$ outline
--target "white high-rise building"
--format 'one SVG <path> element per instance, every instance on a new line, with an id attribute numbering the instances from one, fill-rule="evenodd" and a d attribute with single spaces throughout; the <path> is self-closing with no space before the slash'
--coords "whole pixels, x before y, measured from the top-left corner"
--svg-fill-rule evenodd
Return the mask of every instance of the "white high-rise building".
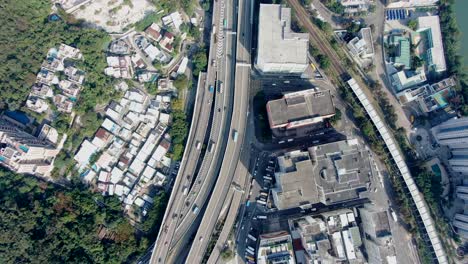
<path id="1" fill-rule="evenodd" d="M 0 164 L 10 169 L 19 173 L 26 173 L 38 175 L 44 175 L 52 169 L 52 162 L 59 150 L 55 146 L 45 139 L 40 139 L 27 133 L 3 117 L 0 117 Z"/>

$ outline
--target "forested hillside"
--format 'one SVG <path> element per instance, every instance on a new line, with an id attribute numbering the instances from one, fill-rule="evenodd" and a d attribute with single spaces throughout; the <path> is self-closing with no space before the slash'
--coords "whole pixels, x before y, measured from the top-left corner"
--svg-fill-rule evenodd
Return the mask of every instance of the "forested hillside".
<path id="1" fill-rule="evenodd" d="M 78 47 L 84 54 L 85 61 L 79 67 L 86 72 L 86 81 L 84 90 L 77 105 L 77 110 L 81 113 L 91 109 L 97 103 L 106 102 L 113 91 L 108 85 L 111 81 L 102 73 L 106 65 L 104 54 L 104 48 L 109 39 L 106 33 L 98 30 L 80 27 L 80 22 L 61 14 L 62 20 L 52 22 L 47 20 L 51 10 L 51 0 L 29 0 L 25 1 L 7 0 L 0 0 L 0 63 L 0 89 L 1 93 L 0 100 L 0 108 L 5 108 L 6 104 L 11 109 L 19 108 L 26 98 L 40 68 L 41 62 L 45 59 L 48 49 L 61 43 L 69 44 Z"/>
<path id="2" fill-rule="evenodd" d="M 39 181 L 34 178 L 16 174 L 0 169 L 0 263 L 122 263 L 129 259 L 134 258 L 147 247 L 145 242 L 138 243 L 134 233 L 134 229 L 123 216 L 120 203 L 116 198 L 103 198 L 102 195 L 89 192 L 85 186 L 81 188 L 77 186 L 72 190 L 64 189 Z"/>

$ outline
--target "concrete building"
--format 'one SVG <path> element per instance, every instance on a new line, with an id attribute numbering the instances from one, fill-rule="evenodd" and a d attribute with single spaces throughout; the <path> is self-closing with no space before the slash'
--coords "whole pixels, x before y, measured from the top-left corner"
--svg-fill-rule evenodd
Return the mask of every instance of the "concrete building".
<path id="1" fill-rule="evenodd" d="M 308 34 L 302 33 L 296 33 L 291 30 L 291 9 L 282 7 L 281 5 L 271 4 L 260 4 L 259 27 L 257 53 L 255 64 L 256 68 L 262 73 L 267 74 L 289 74 L 300 75 L 305 71 L 308 65 Z"/>
<path id="2" fill-rule="evenodd" d="M 19 173 L 25 173 L 44 176 L 52 170 L 53 166 L 53 161 L 59 150 L 43 135 L 57 134 L 56 130 L 48 126 L 44 126 L 44 127 L 39 134 L 44 136 L 39 138 L 27 133 L 3 116 L 0 119 L 0 165 L 1 165 Z"/>
<path id="3" fill-rule="evenodd" d="M 368 11 L 370 5 L 370 1 L 368 0 L 340 0 L 338 1 L 344 8 L 345 6 L 345 12 L 348 13 L 352 13 L 363 12 Z"/>
<path id="4" fill-rule="evenodd" d="M 425 61 L 426 61 L 429 72 L 441 73 L 445 72 L 447 68 L 445 59 L 444 50 L 441 32 L 440 25 L 439 16 L 423 16 L 418 18 L 418 28 L 417 32 L 422 36 L 424 36 L 426 47 Z"/>
<path id="5" fill-rule="evenodd" d="M 368 264 L 391 264 L 396 263 L 395 249 L 394 249 L 388 216 L 386 211 L 380 211 L 370 206 L 367 205 L 363 208 L 359 208 L 359 212 L 362 222 L 362 227 L 364 234 L 363 238 L 365 247 L 368 255 Z"/>
<path id="6" fill-rule="evenodd" d="M 439 125 L 432 128 L 431 130 L 437 142 L 441 145 L 445 145 L 453 149 L 468 148 L 468 118 L 462 117 L 464 118 L 451 119 Z"/>
<path id="7" fill-rule="evenodd" d="M 392 78 L 392 83 L 397 93 L 402 91 L 406 89 L 412 88 L 420 85 L 424 83 L 427 79 L 424 71 L 423 71 L 412 73 L 403 70 L 396 73 L 391 76 Z"/>
<path id="8" fill-rule="evenodd" d="M 348 48 L 353 56 L 363 58 L 361 59 L 366 59 L 373 58 L 375 53 L 374 51 L 372 33 L 370 27 L 365 27 L 367 28 L 362 28 L 359 32 L 358 37 L 353 38 L 347 45 Z"/>
<path id="9" fill-rule="evenodd" d="M 311 147 L 306 151 L 299 150 L 286 153 L 278 158 L 279 171 L 275 173 L 276 183 L 276 187 L 272 191 L 273 200 L 276 207 L 280 210 L 320 203 L 327 205 L 360 198 L 365 196 L 368 190 L 368 186 L 370 182 L 369 178 L 374 172 L 371 167 L 369 152 L 361 148 L 357 140 L 340 141 L 317 146 Z"/>
<path id="10" fill-rule="evenodd" d="M 267 110 L 270 127 L 272 129 L 292 129 L 309 125 L 321 122 L 325 119 L 331 117 L 335 114 L 335 110 L 330 91 L 318 91 L 314 89 L 295 92 L 284 95 L 281 99 L 269 101 L 267 104 Z"/>
<path id="11" fill-rule="evenodd" d="M 465 201 L 466 203 L 468 200 L 468 186 L 457 186 L 456 189 L 456 193 L 457 197 Z"/>
<path id="12" fill-rule="evenodd" d="M 438 82 L 433 84 L 429 84 L 413 89 L 408 89 L 397 93 L 397 98 L 399 99 L 400 103 L 405 104 L 417 100 L 420 108 L 423 112 L 427 113 L 447 107 L 449 104 L 449 100 L 452 96 L 452 89 L 456 84 L 454 77 L 450 77 Z"/>
<path id="13" fill-rule="evenodd" d="M 259 244 L 257 255 L 257 263 L 260 264 L 280 263 L 283 264 L 296 264 L 294 253 L 292 249 L 292 239 L 288 232 L 284 231 L 280 231 L 274 233 L 264 234 L 260 235 L 260 239 Z"/>
<path id="14" fill-rule="evenodd" d="M 455 216 L 453 222 L 453 226 L 457 228 L 458 232 L 459 235 L 466 239 L 468 239 L 468 215 L 464 214 L 455 214 Z"/>
<path id="15" fill-rule="evenodd" d="M 406 37 L 399 35 L 391 35 L 388 39 L 389 45 L 394 47 L 396 48 L 396 52 L 394 56 L 395 57 L 391 57 L 391 61 L 393 62 L 394 66 L 398 67 L 403 66 L 403 68 L 407 70 L 411 68 L 411 59 L 410 46 L 411 48 L 410 40 Z"/>

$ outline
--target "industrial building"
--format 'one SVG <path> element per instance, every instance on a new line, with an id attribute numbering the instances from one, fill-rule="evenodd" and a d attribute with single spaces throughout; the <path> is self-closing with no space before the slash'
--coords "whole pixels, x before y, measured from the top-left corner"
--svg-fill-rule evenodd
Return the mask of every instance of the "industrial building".
<path id="1" fill-rule="evenodd" d="M 257 54 L 255 65 L 257 69 L 264 74 L 287 74 L 300 75 L 305 71 L 308 66 L 308 34 L 304 33 L 296 33 L 291 30 L 291 9 L 274 4 L 260 4 L 260 13 L 259 18 Z"/>
<path id="2" fill-rule="evenodd" d="M 369 177 L 375 172 L 372 168 L 369 152 L 361 147 L 359 143 L 356 139 L 341 141 L 311 147 L 306 151 L 299 150 L 286 153 L 278 158 L 279 171 L 275 173 L 276 183 L 276 187 L 272 191 L 273 200 L 276 207 L 280 210 L 320 203 L 327 205 L 360 198 L 365 196 L 368 190 L 368 186 L 370 182 Z"/>
<path id="3" fill-rule="evenodd" d="M 319 91 L 315 89 L 309 89 L 307 90 L 295 92 L 284 95 L 281 99 L 269 101 L 267 104 L 267 110 L 270 127 L 272 129 L 292 129 L 309 125 L 321 122 L 325 119 L 331 117 L 335 114 L 335 110 L 330 91 Z"/>

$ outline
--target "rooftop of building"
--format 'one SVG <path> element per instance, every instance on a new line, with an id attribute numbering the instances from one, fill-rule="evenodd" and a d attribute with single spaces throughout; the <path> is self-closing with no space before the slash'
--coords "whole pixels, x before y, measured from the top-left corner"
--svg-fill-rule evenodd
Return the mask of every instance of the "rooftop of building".
<path id="1" fill-rule="evenodd" d="M 440 21 L 439 16 L 424 16 L 418 17 L 418 32 L 427 32 L 428 49 L 427 60 L 428 66 L 432 68 L 431 70 L 438 72 L 444 71 L 447 69 L 446 64 L 443 44 L 441 31 L 440 26 Z"/>
<path id="2" fill-rule="evenodd" d="M 357 140 L 348 140 L 330 143 L 309 148 L 308 151 L 300 151 L 301 155 L 297 155 L 289 158 L 291 162 L 286 166 L 281 165 L 289 163 L 279 161 L 280 171 L 275 174 L 277 181 L 277 186 L 273 191 L 273 198 L 276 206 L 280 209 L 284 209 L 298 207 L 302 205 L 319 203 L 330 204 L 360 198 L 362 193 L 368 190 L 369 177 L 374 173 L 371 168 L 369 152 L 361 148 Z M 287 166 L 292 163 L 294 166 Z"/>
<path id="3" fill-rule="evenodd" d="M 291 122 L 299 121 L 317 117 L 322 117 L 335 114 L 335 110 L 330 91 L 329 90 L 323 91 L 318 91 L 314 89 L 306 90 L 287 94 L 281 99 L 269 101 L 267 104 L 268 113 L 270 125 L 272 127 L 284 125 Z"/>
<path id="4" fill-rule="evenodd" d="M 286 64 L 290 63 L 297 64 L 307 64 L 308 40 L 308 34 L 304 33 L 296 33 L 291 30 L 291 9 L 275 4 L 261 4 L 260 7 L 259 24 L 257 64 L 272 63 L 281 63 Z"/>

